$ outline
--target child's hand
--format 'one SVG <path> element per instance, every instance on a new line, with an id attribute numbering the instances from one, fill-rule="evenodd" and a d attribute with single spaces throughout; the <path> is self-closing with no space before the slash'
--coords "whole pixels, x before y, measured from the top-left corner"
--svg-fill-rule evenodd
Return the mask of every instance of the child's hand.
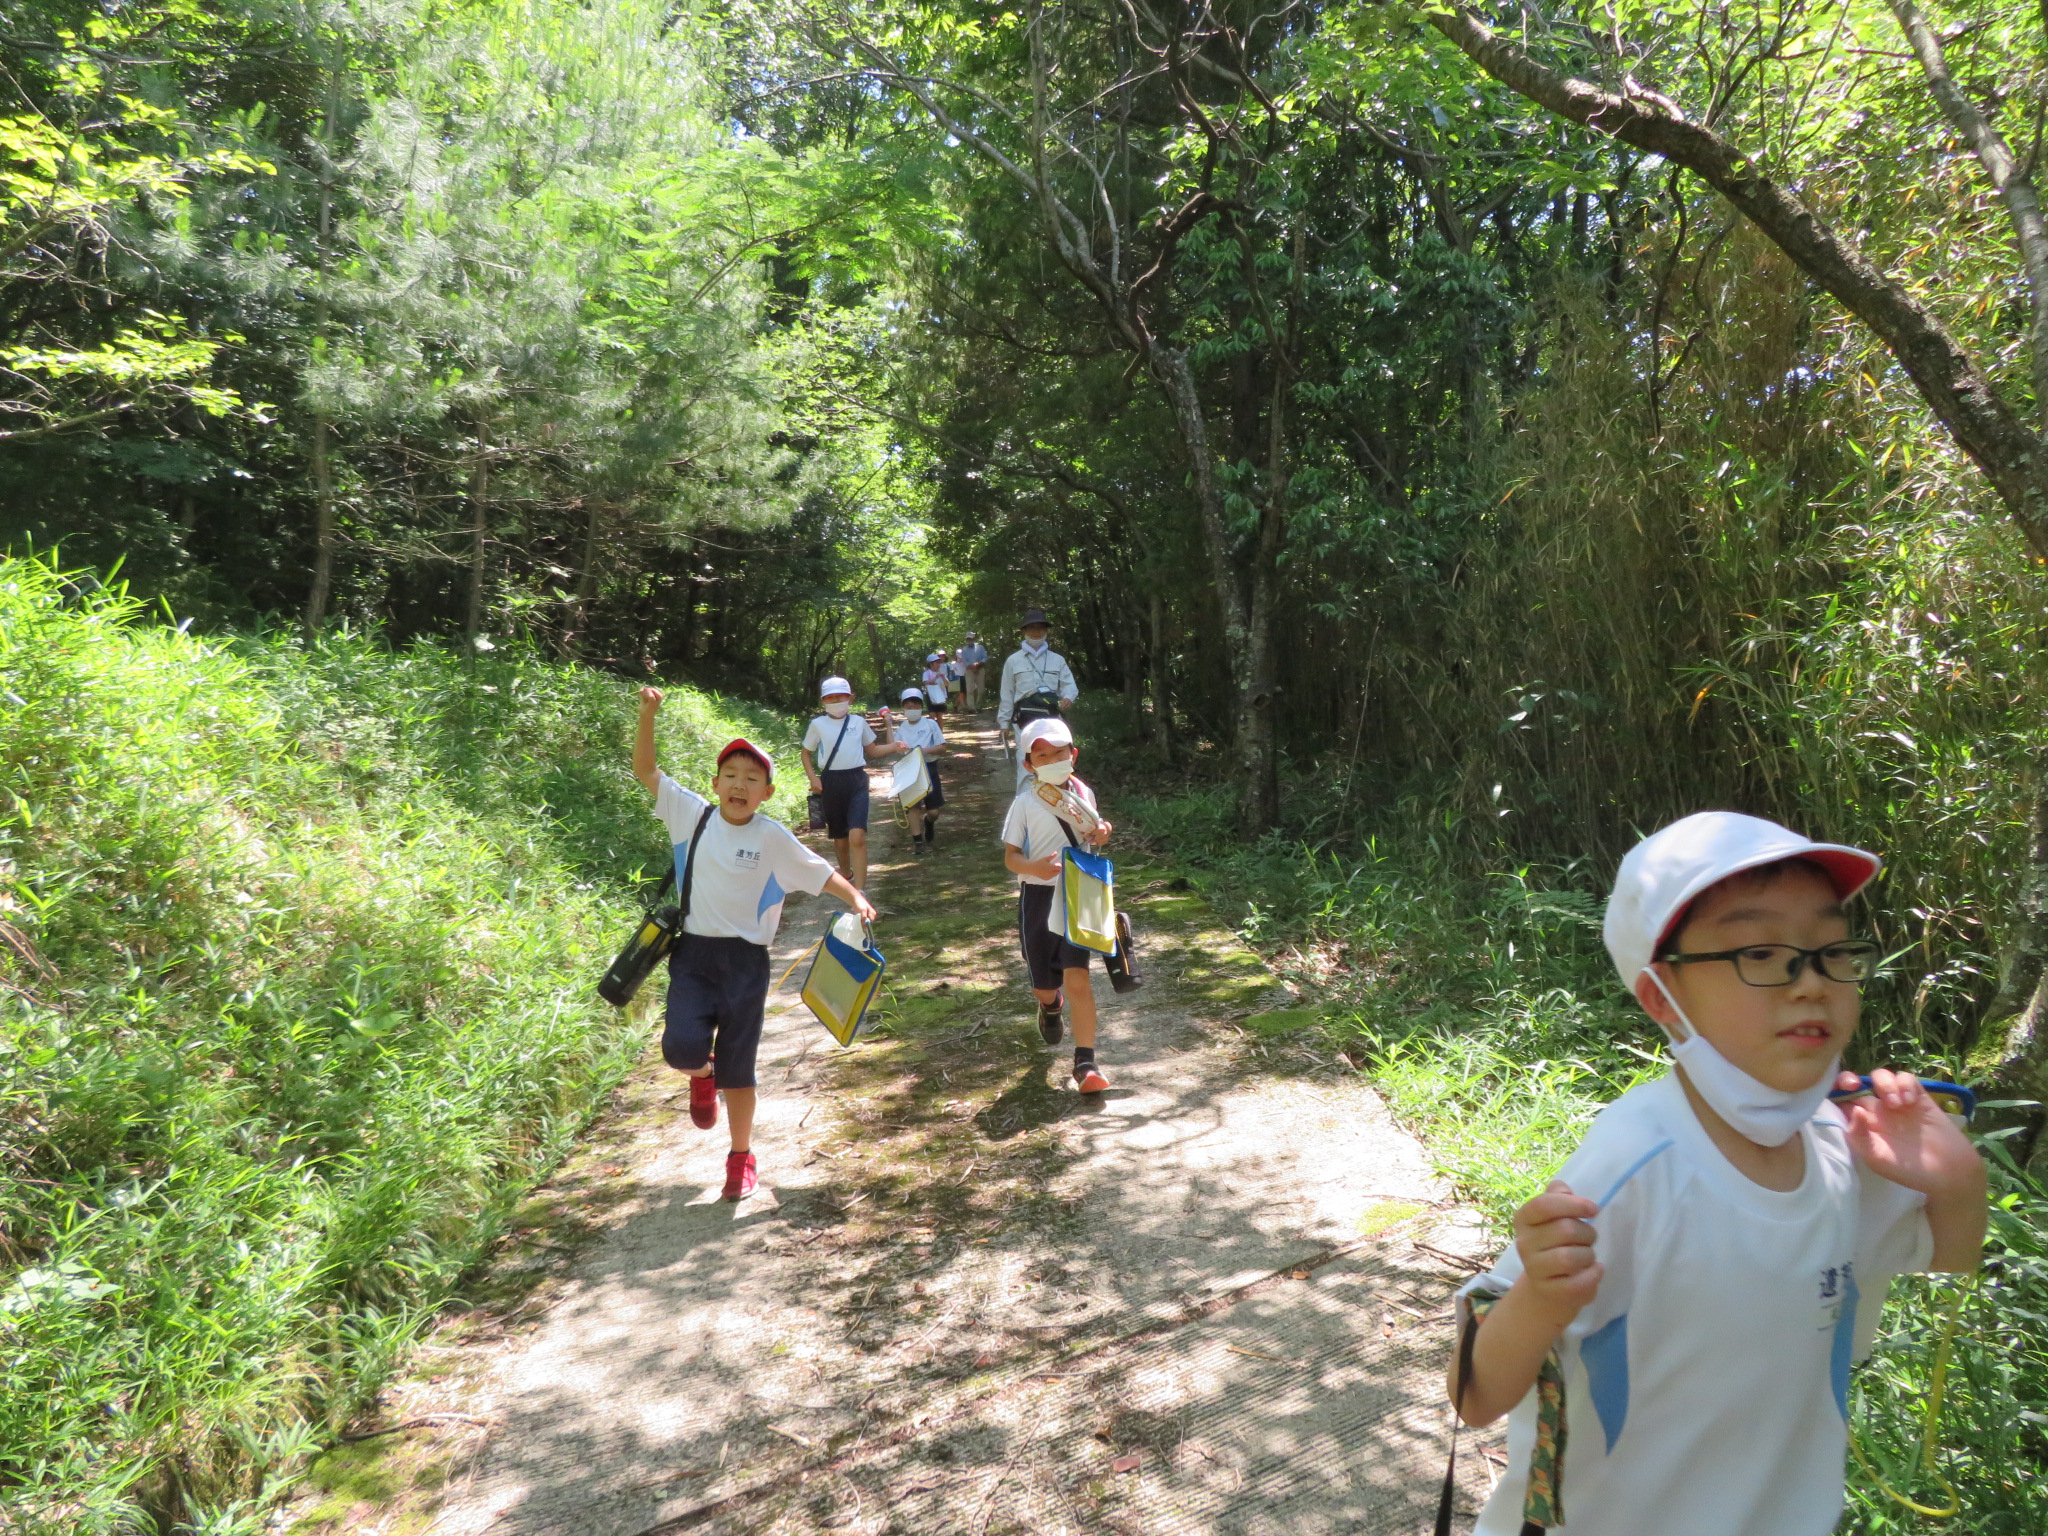
<path id="1" fill-rule="evenodd" d="M 823 790 L 822 780 L 818 777 L 814 775 L 809 780 L 810 792 L 814 794 L 822 794 Z"/>
<path id="2" fill-rule="evenodd" d="M 1982 1160 L 1967 1138 L 1912 1074 L 1879 1069 L 1870 1073 L 1872 1094 L 1844 1105 L 1848 1123 L 1847 1136 L 1855 1156 L 1882 1178 L 1932 1197 L 1981 1191 L 1986 1180 Z M 1854 1074 L 1843 1073 L 1836 1082 L 1839 1090 L 1860 1087 Z"/>
<path id="3" fill-rule="evenodd" d="M 1089 836 L 1089 840 L 1094 847 L 1100 848 L 1106 844 L 1113 829 L 1113 824 L 1103 819 Z"/>
<path id="4" fill-rule="evenodd" d="M 858 914 L 863 920 L 871 924 L 878 919 L 878 911 L 863 892 L 856 888 L 853 892 L 852 910 Z"/>
<path id="5" fill-rule="evenodd" d="M 1594 1298 L 1604 1269 L 1594 1258 L 1595 1232 L 1589 1221 L 1599 1212 L 1596 1202 L 1573 1193 L 1565 1183 L 1553 1179 L 1544 1192 L 1524 1204 L 1514 1215 L 1513 1225 L 1524 1272 L 1517 1284 L 1527 1287 L 1535 1300 L 1557 1318 L 1560 1329 Z"/>
<path id="6" fill-rule="evenodd" d="M 664 700 L 665 696 L 662 690 L 649 686 L 641 689 L 638 696 L 643 710 L 657 709 Z"/>
<path id="7" fill-rule="evenodd" d="M 1039 879 L 1054 880 L 1058 878 L 1061 867 L 1061 859 L 1053 854 L 1036 859 L 1023 861 L 1023 873 Z"/>

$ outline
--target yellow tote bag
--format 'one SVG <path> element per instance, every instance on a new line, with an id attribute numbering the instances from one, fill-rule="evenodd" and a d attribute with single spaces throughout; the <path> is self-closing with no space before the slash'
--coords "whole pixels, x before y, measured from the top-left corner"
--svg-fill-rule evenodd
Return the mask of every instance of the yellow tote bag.
<path id="1" fill-rule="evenodd" d="M 1064 852 L 1058 917 L 1066 938 L 1077 946 L 1102 954 L 1114 953 L 1117 945 L 1113 863 L 1105 857 L 1069 846 Z"/>
<path id="2" fill-rule="evenodd" d="M 886 959 L 863 924 L 863 943 L 855 947 L 829 929 L 813 952 L 810 965 L 800 990 L 800 997 L 840 1046 L 850 1046 L 864 1030 L 867 1011 L 886 969 Z"/>

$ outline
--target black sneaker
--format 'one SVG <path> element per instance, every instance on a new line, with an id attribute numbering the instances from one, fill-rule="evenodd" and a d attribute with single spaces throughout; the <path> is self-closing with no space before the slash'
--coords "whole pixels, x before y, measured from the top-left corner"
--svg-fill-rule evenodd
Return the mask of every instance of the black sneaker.
<path id="1" fill-rule="evenodd" d="M 1063 1038 L 1063 1000 L 1050 1005 L 1040 1004 L 1038 1015 L 1039 1028 L 1043 1041 L 1050 1046 L 1057 1046 Z"/>

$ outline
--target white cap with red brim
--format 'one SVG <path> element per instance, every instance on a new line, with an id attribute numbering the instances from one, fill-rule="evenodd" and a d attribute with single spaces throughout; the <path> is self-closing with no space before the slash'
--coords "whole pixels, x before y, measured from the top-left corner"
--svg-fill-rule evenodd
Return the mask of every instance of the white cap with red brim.
<path id="1" fill-rule="evenodd" d="M 1018 737 L 1018 751 L 1023 755 L 1040 742 L 1049 742 L 1056 746 L 1072 746 L 1074 739 L 1068 726 L 1063 720 L 1056 717 L 1046 717 L 1031 722 L 1024 726 Z"/>
<path id="2" fill-rule="evenodd" d="M 1667 826 L 1638 843 L 1622 860 L 1606 909 L 1603 930 L 1604 942 L 1625 986 L 1633 988 L 1637 977 L 1650 966 L 1688 904 L 1716 883 L 1734 874 L 1789 859 L 1805 859 L 1824 869 L 1841 901 L 1855 895 L 1882 867 L 1878 856 L 1849 846 L 1815 842 L 1769 820 L 1734 812 L 1697 812 Z"/>

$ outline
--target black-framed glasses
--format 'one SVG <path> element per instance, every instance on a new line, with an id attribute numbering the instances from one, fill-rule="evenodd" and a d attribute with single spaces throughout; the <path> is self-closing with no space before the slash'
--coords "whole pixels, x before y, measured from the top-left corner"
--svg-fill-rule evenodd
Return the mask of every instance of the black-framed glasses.
<path id="1" fill-rule="evenodd" d="M 1660 957 L 1668 964 L 1684 964 L 1714 961 L 1732 961 L 1741 982 L 1754 987 L 1787 986 L 1796 981 L 1809 963 L 1823 978 L 1843 984 L 1869 980 L 1880 964 L 1880 948 L 1875 942 L 1863 940 L 1846 940 L 1811 950 L 1788 944 L 1754 945 L 1714 952 L 1672 953 Z"/>

